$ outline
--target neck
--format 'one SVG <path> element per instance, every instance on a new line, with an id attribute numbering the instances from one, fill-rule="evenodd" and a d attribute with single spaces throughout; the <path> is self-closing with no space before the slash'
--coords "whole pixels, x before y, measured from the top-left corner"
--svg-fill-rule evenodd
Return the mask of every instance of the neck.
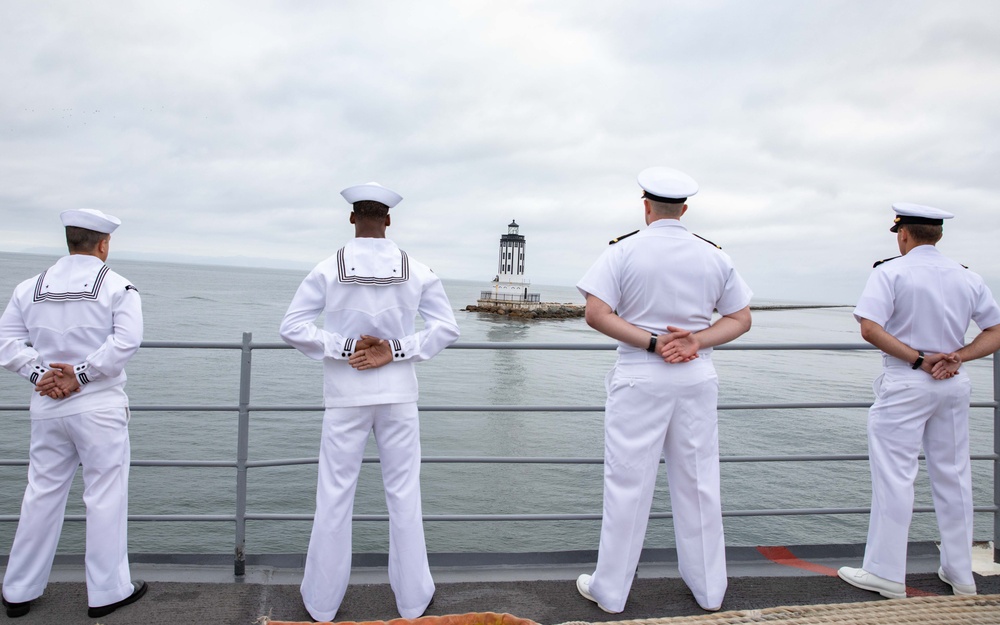
<path id="1" fill-rule="evenodd" d="M 106 256 L 102 256 L 96 249 L 91 251 L 70 251 L 69 255 L 91 256 L 97 258 L 103 262 L 106 262 Z"/>
<path id="2" fill-rule="evenodd" d="M 386 231 L 384 226 L 379 227 L 375 226 L 365 226 L 361 224 L 355 224 L 355 238 L 378 238 L 382 239 L 386 238 L 385 233 Z"/>
<path id="3" fill-rule="evenodd" d="M 645 221 L 647 226 L 656 221 L 667 219 L 679 221 L 685 213 L 687 209 L 687 204 L 675 205 L 671 205 L 671 210 L 655 210 L 652 202 L 648 199 L 644 199 L 644 207 Z M 672 209 L 676 205 L 676 210 Z M 666 205 L 658 205 L 661 206 L 668 206 Z"/>
<path id="4" fill-rule="evenodd" d="M 902 254 L 905 255 L 914 249 L 921 246 L 928 246 L 933 247 L 936 245 L 932 243 L 917 242 L 907 241 L 904 247 L 901 251 Z"/>

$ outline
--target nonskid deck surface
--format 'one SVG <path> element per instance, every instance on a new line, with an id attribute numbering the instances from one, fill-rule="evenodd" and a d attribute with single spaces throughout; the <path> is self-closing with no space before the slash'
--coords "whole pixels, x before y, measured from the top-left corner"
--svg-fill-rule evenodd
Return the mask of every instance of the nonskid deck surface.
<path id="1" fill-rule="evenodd" d="M 578 595 L 573 581 L 578 573 L 593 572 L 594 552 L 556 554 L 431 554 L 437 590 L 429 615 L 475 612 L 506 612 L 544 624 L 628 620 L 705 614 L 692 598 L 670 558 L 673 550 L 656 550 L 642 562 L 624 613 L 609 615 Z M 163 624 L 190 623 L 249 625 L 264 615 L 278 621 L 309 621 L 298 591 L 302 568 L 293 566 L 298 556 L 273 557 L 271 563 L 248 563 L 246 576 L 239 582 L 220 557 L 174 556 L 171 562 L 144 556 L 135 558 L 132 576 L 150 581 L 149 593 L 140 601 L 98 621 L 105 625 L 121 623 Z M 859 566 L 863 547 L 857 545 L 792 547 L 786 550 L 729 549 L 729 587 L 722 610 L 761 609 L 778 606 L 883 601 L 878 595 L 854 588 L 828 573 L 841 565 Z M 96 623 L 86 616 L 86 593 L 81 562 L 61 557 L 45 595 L 33 603 L 30 614 L 15 621 L 0 616 L 5 622 L 75 625 Z M 398 616 L 380 556 L 359 557 L 337 620 L 389 620 Z M 950 588 L 937 578 L 938 555 L 933 543 L 915 543 L 910 546 L 907 585 L 910 596 L 950 594 Z M 992 574 L 990 563 L 984 563 L 975 578 L 980 594 L 1000 594 L 1000 576 Z"/>

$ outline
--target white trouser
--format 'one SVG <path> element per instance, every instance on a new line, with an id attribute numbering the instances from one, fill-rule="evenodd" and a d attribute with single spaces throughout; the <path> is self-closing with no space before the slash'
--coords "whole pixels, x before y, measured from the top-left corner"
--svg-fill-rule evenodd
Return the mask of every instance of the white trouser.
<path id="1" fill-rule="evenodd" d="M 333 620 L 343 599 L 349 581 L 352 549 L 352 517 L 356 485 L 369 433 L 373 430 L 378 447 L 390 524 L 388 574 L 399 612 L 404 618 L 416 618 L 423 614 L 436 591 L 429 569 L 423 530 L 419 476 L 421 459 L 418 412 L 415 402 L 343 408 L 328 408 L 325 412 L 320 453 L 315 517 L 308 549 L 301 592 L 305 606 L 312 616 L 320 621 Z"/>
<path id="2" fill-rule="evenodd" d="M 9 602 L 29 601 L 41 596 L 47 584 L 62 528 L 66 503 L 77 467 L 82 463 L 86 514 L 86 576 L 89 605 L 95 607 L 111 604 L 126 598 L 133 592 L 127 553 L 127 508 L 130 444 L 127 426 L 129 409 L 123 407 L 98 410 L 65 417 L 31 420 L 28 483 L 22 504 L 20 517 L 3 582 L 3 596 Z"/>
<path id="3" fill-rule="evenodd" d="M 950 580 L 959 584 L 974 584 L 971 562 L 971 550 L 973 538 L 973 510 L 969 445 L 968 412 L 972 387 L 967 374 L 963 373 L 947 380 L 935 381 L 927 373 L 905 367 L 886 367 L 873 386 L 877 398 L 869 411 L 868 436 L 872 483 L 872 508 L 863 568 L 871 573 L 895 582 L 903 583 L 905 579 L 908 533 L 914 501 L 914 481 L 918 471 L 918 453 L 923 442 L 935 510 L 941 537 L 941 564 Z"/>
<path id="4" fill-rule="evenodd" d="M 658 358 L 639 363 L 618 363 L 605 380 L 608 393 L 605 415 L 605 458 L 603 519 L 597 566 L 589 590 L 602 606 L 613 611 L 623 610 L 630 590 L 644 540 L 660 458 L 666 461 L 680 574 L 702 608 L 719 608 L 727 587 L 724 534 L 721 516 L 717 410 L 718 382 L 711 360 L 701 359 L 678 365 L 668 365 Z"/>

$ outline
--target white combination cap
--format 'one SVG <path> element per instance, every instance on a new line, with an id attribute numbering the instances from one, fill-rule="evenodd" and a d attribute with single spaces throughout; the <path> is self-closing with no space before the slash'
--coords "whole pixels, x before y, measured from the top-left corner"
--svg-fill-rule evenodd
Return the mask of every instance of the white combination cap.
<path id="1" fill-rule="evenodd" d="M 348 187 L 340 192 L 347 202 L 353 204 L 360 201 L 374 201 L 382 203 L 391 208 L 398 204 L 402 200 L 402 196 L 376 182 L 372 182 L 364 184 Z"/>
<path id="2" fill-rule="evenodd" d="M 695 195 L 698 191 L 698 185 L 691 177 L 677 170 L 665 167 L 651 167 L 640 172 L 637 178 L 638 183 L 644 191 L 644 197 L 654 201 L 670 203 L 681 203 L 689 197 Z"/>
<path id="3" fill-rule="evenodd" d="M 917 204 L 901 202 L 893 204 L 892 207 L 896 214 L 893 225 L 890 229 L 891 232 L 897 232 L 900 225 L 911 224 L 942 225 L 944 219 L 950 219 L 954 217 L 952 213 L 936 208 Z"/>
<path id="4" fill-rule="evenodd" d="M 60 214 L 60 218 L 64 226 L 68 226 L 77 227 L 108 234 L 114 232 L 117 227 L 121 225 L 121 221 L 117 218 L 113 216 L 104 214 L 102 211 L 94 209 L 73 209 L 64 211 Z"/>

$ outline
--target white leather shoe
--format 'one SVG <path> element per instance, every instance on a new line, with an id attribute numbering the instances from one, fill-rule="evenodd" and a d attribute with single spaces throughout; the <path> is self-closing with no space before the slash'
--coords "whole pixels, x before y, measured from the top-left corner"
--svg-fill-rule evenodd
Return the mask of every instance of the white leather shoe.
<path id="1" fill-rule="evenodd" d="M 856 587 L 878 593 L 882 596 L 888 598 L 906 598 L 905 585 L 901 583 L 891 581 L 880 577 L 866 571 L 862 568 L 842 567 L 838 570 L 839 577 L 848 583 Z"/>
<path id="2" fill-rule="evenodd" d="M 607 608 L 600 604 L 590 593 L 589 588 L 592 577 L 591 575 L 581 574 L 576 581 L 576 586 L 578 591 L 583 597 L 596 604 L 602 610 L 608 613 L 615 614 L 622 612 L 620 611 L 614 611 Z"/>
<path id="3" fill-rule="evenodd" d="M 944 582 L 950 585 L 953 589 L 953 595 L 972 596 L 977 595 L 975 584 L 970 585 L 954 583 L 946 575 L 942 567 L 939 567 L 938 572 L 939 578 Z"/>

